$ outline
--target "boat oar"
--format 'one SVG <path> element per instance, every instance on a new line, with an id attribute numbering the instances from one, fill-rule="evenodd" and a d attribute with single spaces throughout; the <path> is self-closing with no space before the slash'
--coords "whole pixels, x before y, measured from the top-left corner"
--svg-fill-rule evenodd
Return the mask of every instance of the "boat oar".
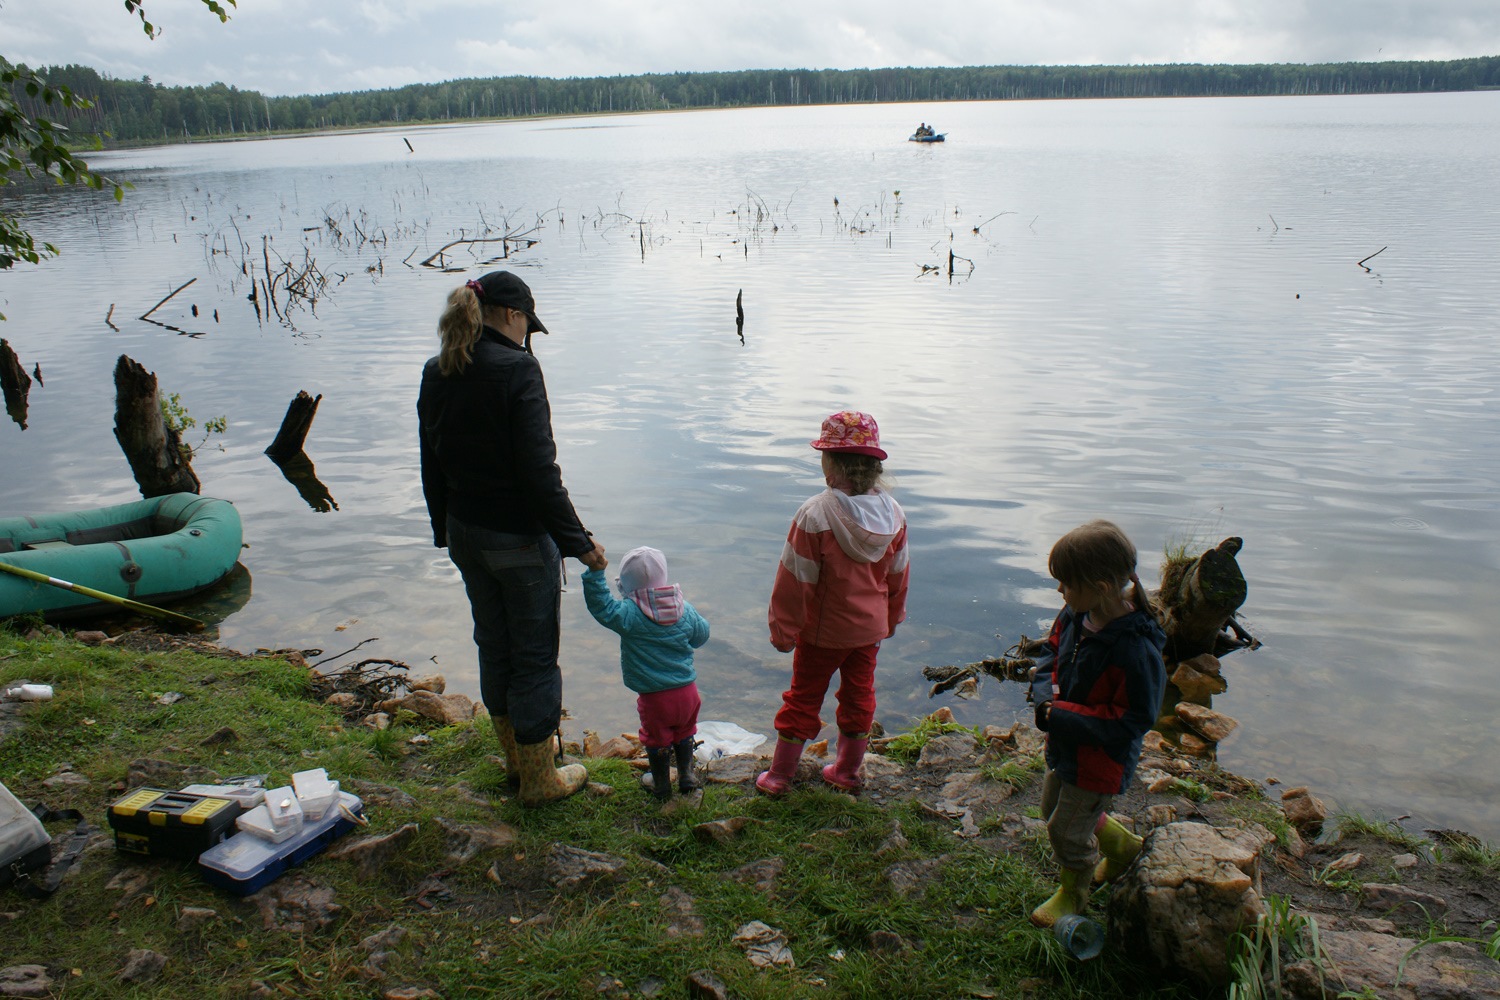
<path id="1" fill-rule="evenodd" d="M 97 600 L 117 605 L 142 614 L 164 620 L 198 632 L 205 628 L 205 623 L 195 618 L 55 578 L 30 570 L 0 562 L 0 570 L 8 573 L 70 591 Z"/>

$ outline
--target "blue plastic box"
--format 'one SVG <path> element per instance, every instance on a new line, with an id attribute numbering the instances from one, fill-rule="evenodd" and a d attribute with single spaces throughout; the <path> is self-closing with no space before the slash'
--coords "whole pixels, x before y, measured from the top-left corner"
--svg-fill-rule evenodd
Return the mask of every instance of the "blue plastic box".
<path id="1" fill-rule="evenodd" d="M 292 868 L 317 854 L 356 825 L 349 815 L 362 816 L 362 801 L 352 793 L 340 792 L 338 802 L 328 810 L 320 820 L 306 823 L 299 834 L 281 843 L 273 843 L 247 832 L 240 832 L 202 853 L 198 859 L 200 874 L 208 883 L 239 895 L 246 895 L 256 892 Z"/>

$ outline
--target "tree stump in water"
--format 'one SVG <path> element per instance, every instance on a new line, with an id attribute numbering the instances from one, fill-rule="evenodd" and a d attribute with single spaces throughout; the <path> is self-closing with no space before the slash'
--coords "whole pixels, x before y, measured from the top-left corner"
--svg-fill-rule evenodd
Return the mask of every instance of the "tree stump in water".
<path id="1" fill-rule="evenodd" d="M 322 396 L 321 394 L 314 397 L 303 389 L 292 399 L 276 438 L 263 452 L 279 463 L 292 460 L 303 452 L 304 443 Z"/>
<path id="2" fill-rule="evenodd" d="M 1223 634 L 1231 624 L 1233 615 L 1247 597 L 1247 585 L 1235 558 L 1244 543 L 1240 537 L 1231 537 L 1194 559 L 1182 562 L 1169 562 L 1163 566 L 1161 584 L 1157 597 L 1159 621 L 1167 635 L 1166 660 L 1170 663 L 1183 661 L 1204 653 L 1218 654 L 1246 644 Z"/>
<path id="3" fill-rule="evenodd" d="M 31 379 L 22 366 L 14 350 L 6 340 L 0 338 L 0 384 L 7 412 L 23 431 L 27 425 L 28 398 Z"/>
<path id="4" fill-rule="evenodd" d="M 156 376 L 122 353 L 118 360 L 114 374 L 116 389 L 115 433 L 145 499 L 180 492 L 200 493 L 202 485 L 191 467 L 189 457 L 178 432 L 168 425 L 161 407 Z"/>

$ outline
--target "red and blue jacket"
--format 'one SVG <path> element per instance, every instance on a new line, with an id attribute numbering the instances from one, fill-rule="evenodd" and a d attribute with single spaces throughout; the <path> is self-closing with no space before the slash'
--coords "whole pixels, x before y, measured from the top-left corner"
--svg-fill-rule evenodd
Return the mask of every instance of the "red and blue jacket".
<path id="1" fill-rule="evenodd" d="M 1085 790 L 1105 794 L 1119 794 L 1126 791 L 1138 761 L 1144 734 L 1155 726 L 1161 707 L 1166 680 L 1162 651 L 1167 637 L 1152 616 L 1137 610 L 1113 620 L 1097 633 L 1083 628 L 1083 617 L 1065 607 L 1056 619 L 1032 680 L 1032 697 L 1037 707 L 1051 701 L 1050 713 L 1037 712 L 1038 727 L 1047 731 L 1046 764 L 1063 780 Z"/>

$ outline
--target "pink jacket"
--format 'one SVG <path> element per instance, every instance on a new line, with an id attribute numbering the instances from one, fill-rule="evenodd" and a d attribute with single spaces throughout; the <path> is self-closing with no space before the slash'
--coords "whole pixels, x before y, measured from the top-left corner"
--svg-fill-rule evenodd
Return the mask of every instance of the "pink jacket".
<path id="1" fill-rule="evenodd" d="M 778 566 L 768 614 L 771 644 L 784 653 L 801 644 L 844 650 L 869 645 L 889 637 L 906 615 L 905 602 L 909 575 L 905 516 L 895 500 L 880 490 L 854 497 L 830 488 L 806 501 L 795 514 Z"/>

